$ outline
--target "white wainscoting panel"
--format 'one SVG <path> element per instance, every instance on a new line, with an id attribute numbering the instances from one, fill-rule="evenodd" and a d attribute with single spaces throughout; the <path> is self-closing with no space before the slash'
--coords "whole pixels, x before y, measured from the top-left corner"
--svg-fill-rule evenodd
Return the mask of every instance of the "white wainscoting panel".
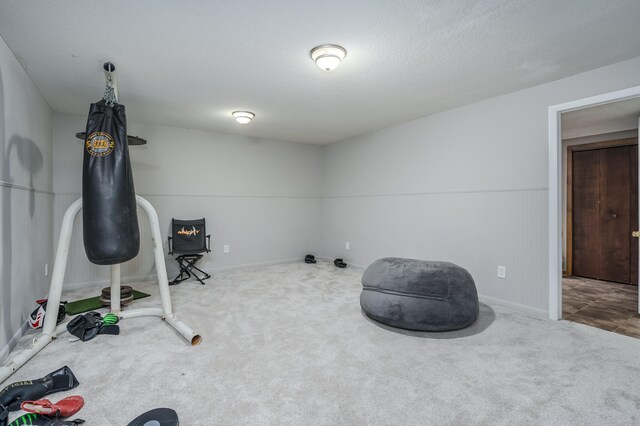
<path id="1" fill-rule="evenodd" d="M 342 257 L 349 263 L 364 267 L 381 257 L 397 257 L 449 261 L 466 268 L 473 276 L 480 294 L 496 299 L 501 299 L 546 311 L 548 290 L 547 269 L 547 214 L 548 192 L 545 188 L 528 190 L 434 193 L 393 195 L 328 197 L 323 200 L 323 244 L 322 255 L 328 258 Z M 506 279 L 497 278 L 497 265 L 505 266 L 507 270 Z M 344 249 L 347 240 L 350 244 L 350 250 Z"/>
<path id="2" fill-rule="evenodd" d="M 201 196 L 159 195 L 140 194 L 150 202 L 156 210 L 160 221 L 164 247 L 167 253 L 167 239 L 171 218 L 190 219 L 205 217 L 207 221 L 207 233 L 211 235 L 212 253 L 206 254 L 198 266 L 205 270 L 212 271 L 216 269 L 303 258 L 307 252 L 318 253 L 320 246 L 319 220 L 321 199 L 314 197 L 266 197 L 205 195 Z M 75 286 L 109 282 L 109 267 L 90 264 L 84 252 L 82 229 L 82 212 L 76 221 L 64 284 Z M 141 235 L 141 247 L 139 255 L 134 259 L 124 264 L 122 268 L 122 282 L 128 282 L 155 279 L 155 267 L 147 219 L 144 211 L 138 210 Z M 80 196 L 79 194 L 55 194 L 55 241 L 56 247 L 62 218 L 68 206 Z M 177 272 L 177 264 L 168 254 L 165 259 L 170 280 Z M 223 254 L 223 245 L 230 245 L 230 253 Z"/>

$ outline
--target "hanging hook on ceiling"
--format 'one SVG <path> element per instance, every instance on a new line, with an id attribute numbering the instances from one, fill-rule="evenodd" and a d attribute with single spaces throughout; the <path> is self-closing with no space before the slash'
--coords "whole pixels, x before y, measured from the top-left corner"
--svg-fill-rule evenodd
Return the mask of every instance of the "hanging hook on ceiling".
<path id="1" fill-rule="evenodd" d="M 103 64 L 103 68 L 105 71 L 105 73 L 107 81 L 107 86 L 111 86 L 113 82 L 113 78 L 112 73 L 115 72 L 115 65 L 109 61 L 108 61 Z"/>

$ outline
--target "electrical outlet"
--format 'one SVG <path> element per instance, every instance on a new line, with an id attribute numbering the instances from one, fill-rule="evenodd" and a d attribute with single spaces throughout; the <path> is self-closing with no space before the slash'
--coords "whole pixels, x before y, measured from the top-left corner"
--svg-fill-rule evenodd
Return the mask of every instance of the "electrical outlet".
<path id="1" fill-rule="evenodd" d="M 502 279 L 506 279 L 506 267 L 504 266 L 498 266 L 497 269 L 497 277 Z"/>
<path id="2" fill-rule="evenodd" d="M 230 251 L 230 246 L 228 245 L 224 245 L 223 249 L 224 253 L 229 253 Z"/>
<path id="3" fill-rule="evenodd" d="M 47 277 L 48 277 L 48 263 L 44 265 L 44 276 Z"/>
<path id="4" fill-rule="evenodd" d="M 350 250 L 350 244 L 349 242 L 345 242 L 345 248 L 346 250 Z"/>

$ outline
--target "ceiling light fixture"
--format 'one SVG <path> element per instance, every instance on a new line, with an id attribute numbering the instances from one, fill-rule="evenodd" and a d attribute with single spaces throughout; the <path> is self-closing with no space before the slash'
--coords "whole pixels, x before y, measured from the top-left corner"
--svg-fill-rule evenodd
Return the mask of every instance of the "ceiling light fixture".
<path id="1" fill-rule="evenodd" d="M 242 124 L 246 124 L 250 123 L 255 116 L 255 114 L 251 112 L 247 111 L 233 111 L 232 115 L 238 123 Z"/>
<path id="2" fill-rule="evenodd" d="M 327 71 L 333 70 L 337 68 L 345 57 L 347 53 L 343 47 L 337 45 L 327 44 L 314 47 L 310 52 L 310 55 L 320 69 Z"/>

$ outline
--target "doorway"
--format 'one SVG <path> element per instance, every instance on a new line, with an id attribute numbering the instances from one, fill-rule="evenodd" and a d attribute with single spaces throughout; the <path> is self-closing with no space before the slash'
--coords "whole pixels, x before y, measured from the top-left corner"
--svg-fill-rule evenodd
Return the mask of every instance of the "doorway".
<path id="1" fill-rule="evenodd" d="M 581 139 L 570 141 L 566 147 L 566 257 L 562 307 L 563 319 L 634 337 L 640 338 L 640 316 L 637 312 L 638 284 L 638 239 L 632 237 L 632 231 L 638 228 L 638 146 L 636 137 L 622 139 L 606 140 L 594 143 L 579 143 Z M 638 100 L 634 107 L 640 112 L 640 100 Z"/>
<path id="2" fill-rule="evenodd" d="M 563 296 L 562 273 L 565 259 L 563 255 L 565 247 L 563 240 L 567 235 L 564 229 L 565 206 L 563 197 L 565 191 L 563 175 L 563 164 L 564 159 L 562 126 L 565 114 L 594 107 L 610 105 L 617 102 L 631 100 L 640 100 L 640 86 L 549 107 L 549 291 L 549 318 L 553 320 L 563 319 Z M 635 313 L 637 314 L 640 303 L 637 298 L 637 287 L 634 286 L 636 297 L 635 304 Z M 636 133 L 639 126 L 635 125 Z M 574 288 L 579 284 L 573 283 Z M 636 123 L 638 119 L 636 115 Z M 612 214 L 616 214 L 615 210 Z"/>
<path id="3" fill-rule="evenodd" d="M 566 227 L 566 265 L 563 280 L 563 319 L 634 337 L 640 338 L 640 321 L 637 310 L 638 257 L 638 240 L 630 234 L 638 227 L 638 152 L 637 137 L 624 139 L 606 140 L 595 143 L 574 144 L 566 146 L 566 198 L 567 202 Z"/>

